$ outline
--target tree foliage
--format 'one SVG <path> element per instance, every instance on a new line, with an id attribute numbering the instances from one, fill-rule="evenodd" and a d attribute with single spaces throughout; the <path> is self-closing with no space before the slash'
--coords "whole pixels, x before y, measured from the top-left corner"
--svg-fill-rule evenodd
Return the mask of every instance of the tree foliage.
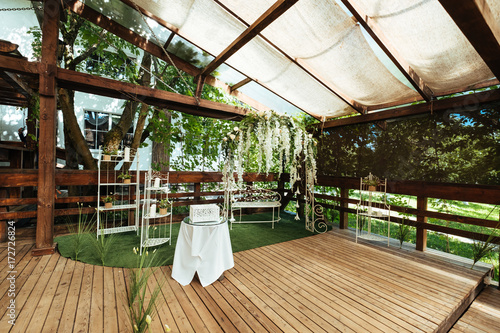
<path id="1" fill-rule="evenodd" d="M 384 131 L 372 124 L 361 124 L 333 129 L 324 133 L 320 138 L 318 156 L 318 173 L 327 175 L 360 177 L 365 176 L 370 172 L 386 178 L 397 180 L 419 180 L 443 182 L 482 184 L 500 184 L 500 132 L 499 105 L 477 110 L 464 112 L 448 111 L 413 119 L 409 119 L 388 123 L 388 129 Z"/>

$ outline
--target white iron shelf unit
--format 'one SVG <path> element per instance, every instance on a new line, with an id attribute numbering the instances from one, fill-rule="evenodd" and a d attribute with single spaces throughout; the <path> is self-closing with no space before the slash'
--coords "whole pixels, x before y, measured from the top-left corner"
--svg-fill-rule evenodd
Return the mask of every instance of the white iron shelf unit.
<path id="1" fill-rule="evenodd" d="M 365 183 L 364 179 L 360 177 L 359 200 L 356 207 L 356 242 L 358 241 L 358 237 L 374 240 L 382 240 L 381 236 L 372 233 L 371 226 L 372 219 L 376 219 L 388 222 L 387 243 L 389 247 L 390 236 L 391 208 L 387 203 L 387 179 L 377 181 L 377 185 L 375 186 Z M 376 203 L 372 200 L 375 193 L 382 195 L 382 201 Z M 371 174 L 367 177 L 371 180 L 373 176 Z M 366 225 L 367 231 L 363 230 Z"/>
<path id="2" fill-rule="evenodd" d="M 97 236 L 111 234 L 134 231 L 139 232 L 139 200 L 135 197 L 140 194 L 139 181 L 139 159 L 138 152 L 131 154 L 130 150 L 127 148 L 124 150 L 111 155 L 109 160 L 104 159 L 103 149 L 99 149 L 98 162 L 98 182 L 97 205 Z M 135 163 L 136 182 L 125 183 L 123 182 L 117 182 L 118 176 L 121 172 L 120 169 L 124 163 Z M 112 214 L 120 211 L 130 211 L 133 215 L 133 222 L 126 226 L 116 224 L 116 214 Z M 119 200 L 110 207 L 106 207 L 102 204 L 101 195 L 119 196 L 121 200 Z M 129 158 L 133 156 L 132 160 Z"/>
<path id="3" fill-rule="evenodd" d="M 149 169 L 148 173 L 145 176 L 144 198 L 142 201 L 141 243 L 140 252 L 142 254 L 143 249 L 150 247 L 158 246 L 167 243 L 171 246 L 172 224 L 172 203 L 168 200 L 169 186 L 169 175 L 165 178 Z M 168 218 L 168 228 L 165 224 L 161 229 L 154 222 L 163 218 Z M 166 213 L 157 213 L 156 210 L 162 202 L 167 202 Z M 152 223 L 156 226 L 152 227 L 151 223 Z"/>

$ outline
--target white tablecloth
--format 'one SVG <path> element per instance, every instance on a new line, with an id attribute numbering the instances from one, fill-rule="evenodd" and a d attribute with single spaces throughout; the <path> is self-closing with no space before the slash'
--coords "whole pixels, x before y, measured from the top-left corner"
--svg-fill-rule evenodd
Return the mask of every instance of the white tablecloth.
<path id="1" fill-rule="evenodd" d="M 192 225 L 181 221 L 181 225 L 175 251 L 172 272 L 172 277 L 182 285 L 189 285 L 197 271 L 201 285 L 204 287 L 214 282 L 222 275 L 224 271 L 234 267 L 234 262 L 227 221 L 221 224 L 204 226 L 200 225 Z"/>

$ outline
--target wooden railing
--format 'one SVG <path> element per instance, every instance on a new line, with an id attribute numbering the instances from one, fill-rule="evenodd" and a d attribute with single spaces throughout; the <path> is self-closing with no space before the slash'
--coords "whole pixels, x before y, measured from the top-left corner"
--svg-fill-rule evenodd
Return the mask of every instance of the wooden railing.
<path id="1" fill-rule="evenodd" d="M 28 170 L 2 169 L 0 173 L 0 237 L 5 242 L 5 225 L 8 220 L 31 219 L 37 218 L 37 205 L 36 188 L 38 180 L 38 170 Z M 76 204 L 82 203 L 82 213 L 94 213 L 97 200 L 97 187 L 98 180 L 97 171 L 75 170 L 57 169 L 56 174 L 56 187 L 53 192 L 56 197 L 54 216 L 61 216 L 78 215 L 80 211 Z M 205 203 L 223 203 L 223 197 L 222 187 L 218 186 L 218 190 L 202 191 L 207 183 L 215 183 L 220 185 L 222 178 L 222 174 L 218 172 L 170 172 L 169 181 L 174 188 L 178 185 L 189 185 L 190 191 L 186 191 L 185 186 L 179 191 L 169 194 L 173 201 L 174 207 Z M 278 181 L 277 175 L 271 174 L 267 175 L 255 173 L 244 174 L 244 181 L 248 183 L 257 182 L 274 182 Z M 69 186 L 77 186 L 82 194 L 62 197 L 58 191 Z M 144 183 L 145 172 L 140 172 L 140 183 Z M 178 221 L 184 216 L 177 216 Z M 208 199 L 206 197 L 219 197 Z M 86 195 L 82 193 L 91 193 Z"/>
<path id="2" fill-rule="evenodd" d="M 437 183 L 417 181 L 387 181 L 387 193 L 409 195 L 417 197 L 417 208 L 408 208 L 391 205 L 391 210 L 398 212 L 404 212 L 416 216 L 416 220 L 410 222 L 396 217 L 391 217 L 391 221 L 398 223 L 406 223 L 416 227 L 416 249 L 421 250 L 426 250 L 427 230 L 429 230 L 483 241 L 488 239 L 489 235 L 465 230 L 428 223 L 428 218 L 432 218 L 478 226 L 493 228 L 499 228 L 499 217 L 495 216 L 495 220 L 475 218 L 432 211 L 428 210 L 428 198 L 463 201 L 496 205 L 500 205 L 500 186 Z M 345 229 L 348 225 L 348 213 L 356 214 L 356 209 L 348 208 L 348 204 L 357 204 L 359 199 L 349 197 L 349 189 L 360 189 L 360 178 L 319 176 L 317 186 L 337 187 L 339 196 L 316 194 L 315 198 L 326 208 L 338 210 L 340 214 L 339 227 Z M 493 238 L 494 243 L 500 244 L 500 238 Z M 373 206 L 377 208 L 376 202 Z M 331 203 L 333 200 L 336 204 Z"/>
<path id="3" fill-rule="evenodd" d="M 500 186 L 454 184 L 413 181 L 387 181 L 387 193 L 417 196 L 417 208 L 405 208 L 392 205 L 390 210 L 413 214 L 417 218 L 410 223 L 417 228 L 417 249 L 425 250 L 427 230 L 435 231 L 477 240 L 486 240 L 489 235 L 428 223 L 428 218 L 435 218 L 455 222 L 491 228 L 498 227 L 498 217 L 493 220 L 468 217 L 431 211 L 427 209 L 427 198 L 434 198 L 473 202 L 500 205 Z M 5 221 L 27 218 L 36 218 L 37 214 L 36 188 L 38 179 L 38 170 L 0 170 L 0 230 L 0 234 L 5 234 Z M 170 194 L 175 206 L 186 206 L 199 203 L 218 203 L 223 201 L 221 188 L 209 191 L 201 190 L 209 183 L 221 184 L 222 174 L 217 172 L 170 172 L 169 180 L 171 185 L 190 184 L 191 191 L 181 191 Z M 356 213 L 355 209 L 347 207 L 351 204 L 356 204 L 358 199 L 349 197 L 349 189 L 359 189 L 359 178 L 319 176 L 317 186 L 335 187 L 339 189 L 340 196 L 318 194 L 314 195 L 324 207 L 340 211 L 340 228 L 347 228 L 348 213 Z M 89 193 L 96 193 L 97 171 L 73 170 L 58 169 L 56 173 L 56 185 L 57 189 L 69 186 L 80 186 L 83 194 L 86 187 L 92 189 Z M 78 215 L 80 210 L 73 204 L 84 203 L 83 213 L 94 213 L 97 195 L 80 195 L 61 197 L 54 188 L 56 199 L 55 216 Z M 269 175 L 251 173 L 243 175 L 246 183 L 261 182 L 278 182 L 278 189 L 284 199 L 292 199 L 283 195 L 285 182 L 289 175 L 283 175 L 280 180 L 274 173 Z M 145 172 L 141 172 L 139 181 L 143 184 Z M 394 217 L 391 221 L 405 223 L 402 219 Z M 493 241 L 500 244 L 500 238 Z M 208 200 L 207 197 L 220 197 Z M 26 197 L 25 193 L 32 195 Z"/>

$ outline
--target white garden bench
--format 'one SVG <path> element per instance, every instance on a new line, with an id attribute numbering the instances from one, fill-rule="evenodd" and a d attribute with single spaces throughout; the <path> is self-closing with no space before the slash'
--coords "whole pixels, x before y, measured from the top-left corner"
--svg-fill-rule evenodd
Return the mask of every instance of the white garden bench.
<path id="1" fill-rule="evenodd" d="M 231 211 L 239 210 L 240 214 L 238 222 L 234 218 L 230 219 L 231 225 L 231 231 L 233 223 L 272 223 L 272 227 L 274 230 L 274 223 L 280 221 L 280 216 L 281 198 L 280 194 L 272 190 L 255 188 L 251 186 L 247 186 L 246 188 L 231 192 Z M 265 220 L 255 221 L 257 220 L 245 221 L 241 221 L 242 210 L 248 208 L 272 208 L 272 220 Z M 274 212 L 277 208 L 277 213 Z"/>

